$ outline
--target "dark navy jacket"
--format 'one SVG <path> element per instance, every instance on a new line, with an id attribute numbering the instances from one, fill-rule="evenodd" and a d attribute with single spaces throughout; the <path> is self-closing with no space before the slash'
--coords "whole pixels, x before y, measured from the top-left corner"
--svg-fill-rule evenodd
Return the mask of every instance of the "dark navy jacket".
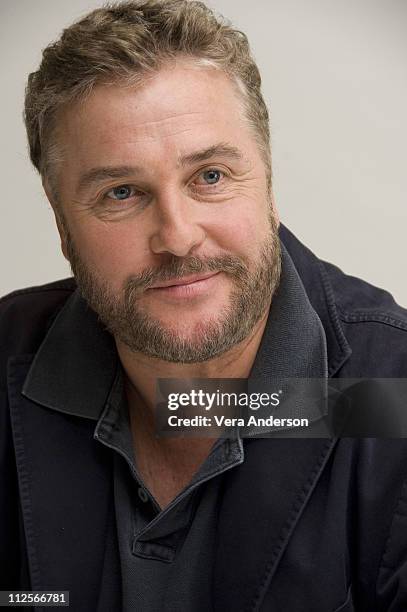
<path id="1" fill-rule="evenodd" d="M 203 570 L 213 572 L 213 605 L 216 612 L 270 611 L 283 612 L 407 611 L 407 439 L 266 439 L 245 441 L 245 460 L 238 470 L 231 470 L 219 510 L 217 555 L 214 567 Z M 28 371 L 50 325 L 76 287 L 71 279 L 15 292 L 0 302 L 0 590 L 70 590 L 71 610 L 80 612 L 120 610 L 120 578 L 112 516 L 111 453 L 93 439 L 94 421 L 52 411 L 21 394 Z M 336 266 L 321 262 L 283 226 L 280 234 L 301 278 L 307 294 L 324 327 L 327 343 L 329 377 L 407 378 L 407 311 L 398 306 L 388 293 L 341 272 Z"/>

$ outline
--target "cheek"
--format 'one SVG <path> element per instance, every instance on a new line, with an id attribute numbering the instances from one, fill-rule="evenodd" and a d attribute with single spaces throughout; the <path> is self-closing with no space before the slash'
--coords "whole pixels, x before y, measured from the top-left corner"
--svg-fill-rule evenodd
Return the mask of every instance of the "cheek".
<path id="1" fill-rule="evenodd" d="M 142 243 L 142 237 L 137 235 L 123 224 L 103 224 L 99 223 L 80 224 L 73 233 L 76 247 L 84 261 L 101 275 L 105 280 L 109 280 L 114 285 L 121 286 L 123 280 L 131 274 L 137 273 L 143 268 L 144 252 L 145 248 Z"/>
<path id="2" fill-rule="evenodd" d="M 248 259 L 252 258 L 269 234 L 269 220 L 267 214 L 261 215 L 250 210 L 245 210 L 230 216 L 228 220 L 222 219 L 217 223 L 213 233 L 217 238 L 217 243 L 224 249 Z"/>

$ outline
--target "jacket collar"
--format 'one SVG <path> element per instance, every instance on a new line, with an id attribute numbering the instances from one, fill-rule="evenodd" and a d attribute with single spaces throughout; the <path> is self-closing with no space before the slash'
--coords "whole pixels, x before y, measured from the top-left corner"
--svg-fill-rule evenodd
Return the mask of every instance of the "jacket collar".
<path id="1" fill-rule="evenodd" d="M 114 381 L 118 361 L 113 338 L 103 327 L 94 313 L 76 290 L 56 317 L 36 355 L 24 384 L 22 392 L 24 396 L 46 407 L 69 414 L 98 420 Z M 97 371 L 97 379 L 91 375 Z"/>
<path id="2" fill-rule="evenodd" d="M 346 339 L 339 320 L 333 289 L 323 262 L 319 259 L 284 226 L 280 224 L 280 237 L 288 251 L 299 275 L 311 305 L 318 315 L 324 328 L 327 346 L 328 372 L 328 377 L 334 377 L 341 367 L 349 358 L 352 352 L 349 344 Z"/>
<path id="3" fill-rule="evenodd" d="M 279 379 L 288 378 L 326 378 L 328 374 L 326 339 L 324 329 L 318 315 L 312 306 L 293 262 L 286 248 L 282 242 L 282 272 L 279 286 L 273 296 L 266 326 L 261 341 L 250 375 L 252 379 L 259 378 L 265 380 L 275 378 Z"/>

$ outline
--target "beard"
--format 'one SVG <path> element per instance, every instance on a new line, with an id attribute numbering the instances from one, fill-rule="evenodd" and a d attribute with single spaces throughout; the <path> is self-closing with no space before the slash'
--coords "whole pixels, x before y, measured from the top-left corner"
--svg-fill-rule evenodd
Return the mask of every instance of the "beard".
<path id="1" fill-rule="evenodd" d="M 252 269 L 240 258 L 229 254 L 216 257 L 205 257 L 190 256 L 184 257 L 170 256 L 161 266 L 146 269 L 141 273 L 130 276 L 125 282 L 120 295 L 115 294 L 106 282 L 89 266 L 83 261 L 65 224 L 67 251 L 72 271 L 81 294 L 111 334 L 134 352 L 139 352 L 149 357 L 175 363 L 197 363 L 210 360 L 227 351 L 248 337 L 270 306 L 272 297 L 279 283 L 281 270 L 281 254 L 277 223 L 270 212 L 269 221 L 270 231 L 259 251 L 258 259 L 252 263 Z M 195 274 L 205 274 L 209 272 L 223 272 L 231 279 L 233 287 L 227 305 L 221 308 L 210 317 L 197 323 L 185 334 L 167 327 L 140 305 L 140 295 L 156 283 Z"/>

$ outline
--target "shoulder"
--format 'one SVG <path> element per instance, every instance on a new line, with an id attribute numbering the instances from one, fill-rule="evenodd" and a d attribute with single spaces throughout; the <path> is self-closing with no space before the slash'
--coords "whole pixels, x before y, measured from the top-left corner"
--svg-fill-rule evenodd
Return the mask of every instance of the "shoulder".
<path id="1" fill-rule="evenodd" d="M 52 321 L 76 287 L 74 279 L 69 278 L 38 286 L 16 290 L 0 299 L 0 370 L 4 373 L 9 356 L 35 353 L 42 341 Z"/>
<path id="2" fill-rule="evenodd" d="M 328 338 L 334 338 L 334 342 L 345 352 L 349 348 L 352 354 L 341 369 L 340 376 L 357 377 L 376 377 L 380 378 L 407 377 L 407 310 L 398 304 L 390 293 L 359 278 L 345 273 L 337 266 L 320 259 L 294 236 L 287 227 L 281 226 L 280 236 L 293 260 L 311 303 L 321 320 Z"/>
<path id="3" fill-rule="evenodd" d="M 403 331 L 407 332 L 407 309 L 399 305 L 390 293 L 359 278 L 347 274 L 331 263 L 320 261 L 332 287 L 337 310 L 341 321 L 347 324 L 369 322 L 392 326 Z"/>
<path id="4" fill-rule="evenodd" d="M 390 293 L 359 278 L 347 274 L 331 263 L 320 261 L 321 273 L 327 283 L 328 291 L 331 291 L 338 319 L 346 339 L 352 350 L 352 357 L 341 374 L 347 376 L 403 377 L 407 376 L 407 310 L 398 304 Z"/>
<path id="5" fill-rule="evenodd" d="M 34 330 L 38 326 L 44 326 L 52 315 L 56 313 L 75 289 L 76 285 L 73 278 L 69 278 L 38 286 L 29 287 L 17 290 L 1 298 L 0 299 L 0 334 L 8 333 L 12 330 L 13 332 Z"/>

